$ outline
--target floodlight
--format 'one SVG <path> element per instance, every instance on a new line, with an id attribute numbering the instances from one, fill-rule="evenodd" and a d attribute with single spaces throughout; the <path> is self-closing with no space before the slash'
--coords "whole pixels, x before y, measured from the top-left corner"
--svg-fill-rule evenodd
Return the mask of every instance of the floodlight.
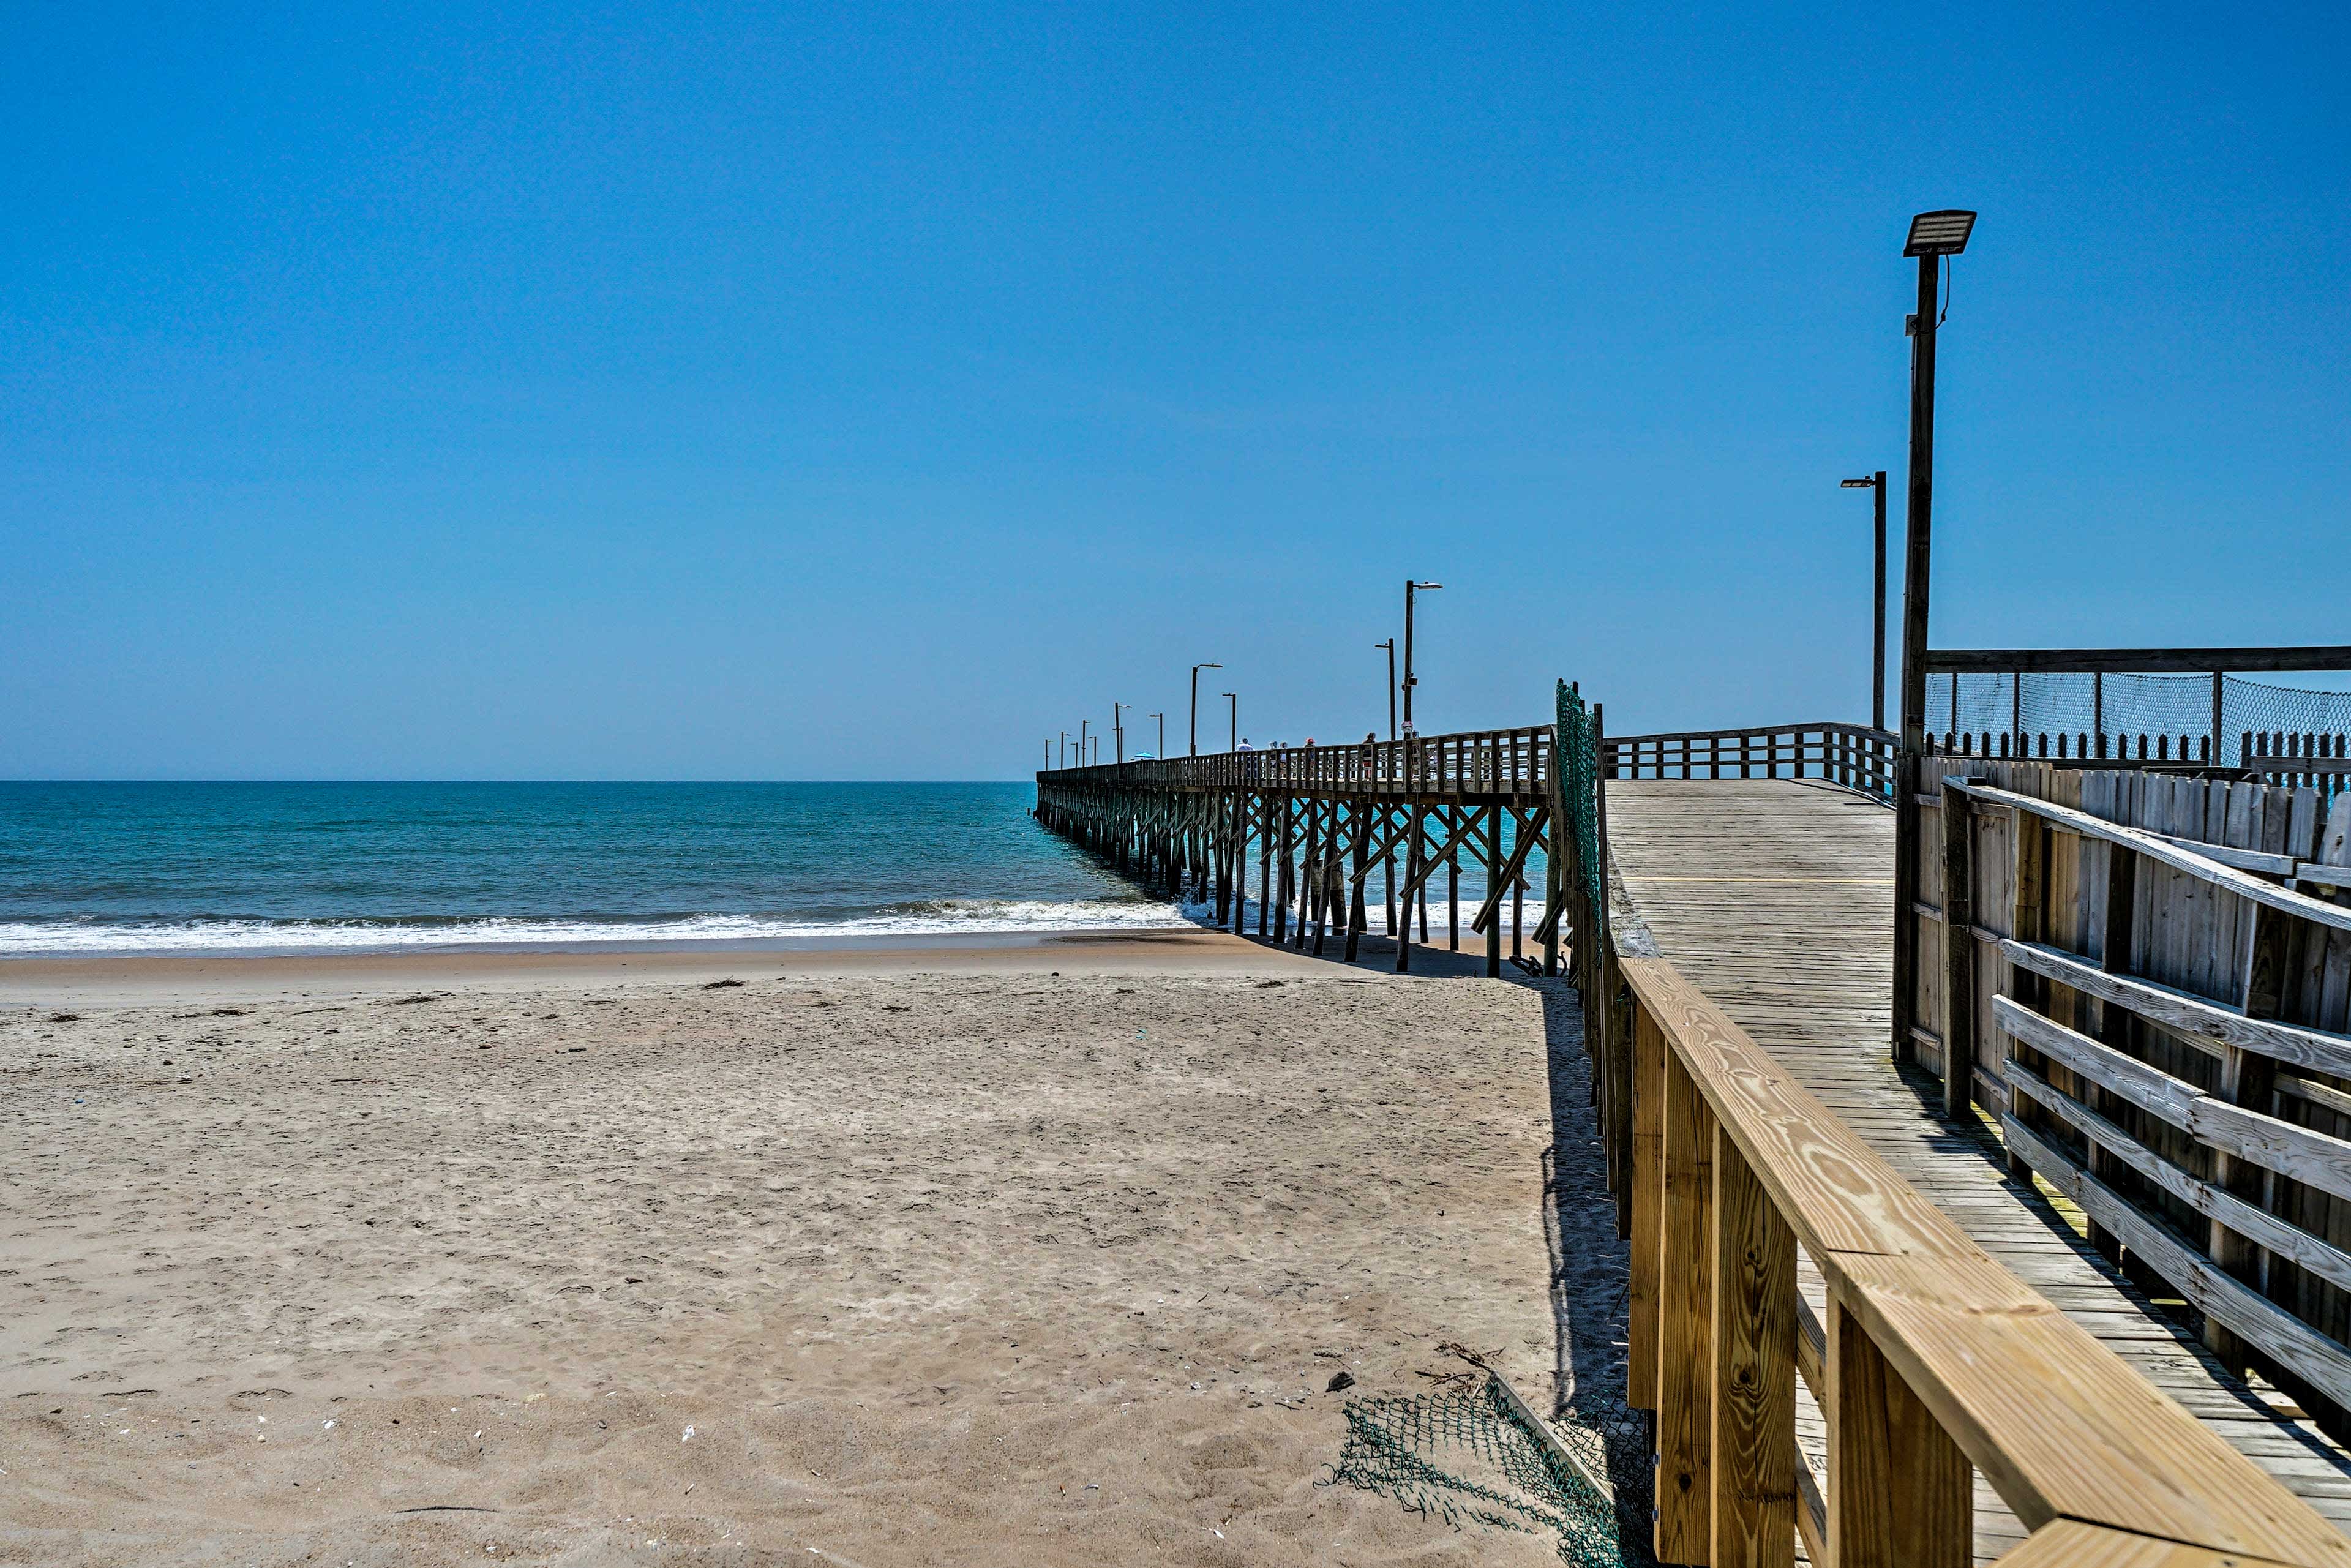
<path id="1" fill-rule="evenodd" d="M 1978 214 L 1974 211 L 1952 209 L 1923 213 L 1914 216 L 1904 255 L 1909 257 L 1955 256 L 1964 251 Z"/>
<path id="2" fill-rule="evenodd" d="M 1877 482 L 1875 477 L 1849 478 L 1840 482 L 1840 487 L 1852 489 L 1856 488 L 1876 488 Z"/>

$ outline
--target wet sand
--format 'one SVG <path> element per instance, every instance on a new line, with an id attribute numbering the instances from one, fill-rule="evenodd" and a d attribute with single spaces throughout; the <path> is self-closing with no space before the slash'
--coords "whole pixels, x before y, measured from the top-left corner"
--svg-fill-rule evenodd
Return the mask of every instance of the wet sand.
<path id="1" fill-rule="evenodd" d="M 672 1560 L 716 1563 L 1528 1563 L 1557 1561 L 1535 1537 L 1458 1532 L 1376 1496 L 1314 1484 L 1343 1440 L 1340 1369 L 1364 1393 L 1421 1393 L 1447 1340 L 1484 1349 L 1540 1405 L 1555 1396 L 1568 1326 L 1553 1308 L 1542 1189 L 1558 1071 L 1581 1070 L 1570 1005 L 1551 988 L 1450 975 L 1397 977 L 1192 932 L 1004 947 L 775 954 L 397 955 L 379 959 L 165 959 L 0 966 L 0 1137 L 8 1196 L 0 1232 L 0 1562 L 221 1563 Z M 1576 1265 L 1589 1326 L 1616 1286 L 1595 1201 L 1591 1260 Z"/>

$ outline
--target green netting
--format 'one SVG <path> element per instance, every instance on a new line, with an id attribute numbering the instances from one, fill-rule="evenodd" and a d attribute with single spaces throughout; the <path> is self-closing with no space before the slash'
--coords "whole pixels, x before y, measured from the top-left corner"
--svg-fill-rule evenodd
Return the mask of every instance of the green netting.
<path id="1" fill-rule="evenodd" d="M 1590 708 L 1581 698 L 1577 685 L 1562 680 L 1557 683 L 1557 717 L 1555 730 L 1555 768 L 1574 835 L 1584 905 L 1594 921 L 1604 921 L 1606 910 L 1598 832 L 1599 792 L 1601 760 Z"/>
<path id="2" fill-rule="evenodd" d="M 1428 1395 L 1352 1399 L 1343 1409 L 1349 1433 L 1340 1458 L 1318 1485 L 1346 1484 L 1392 1499 L 1409 1511 L 1441 1520 L 1458 1530 L 1471 1525 L 1552 1538 L 1562 1562 L 1581 1568 L 1614 1568 L 1647 1560 L 1645 1552 L 1630 1559 L 1621 1547 L 1616 1506 L 1587 1476 L 1561 1462 L 1527 1425 L 1489 1372 L 1481 1381 L 1466 1375 Z M 1590 1458 L 1592 1474 L 1605 1474 L 1604 1445 L 1597 1434 L 1573 1427 L 1552 1434 Z"/>

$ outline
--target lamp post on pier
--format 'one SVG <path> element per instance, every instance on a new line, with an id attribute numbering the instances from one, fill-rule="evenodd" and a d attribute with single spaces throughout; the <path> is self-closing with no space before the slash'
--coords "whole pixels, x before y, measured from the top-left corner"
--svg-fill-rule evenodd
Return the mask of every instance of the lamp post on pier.
<path id="1" fill-rule="evenodd" d="M 1121 715 L 1123 706 L 1130 706 L 1113 702 L 1114 761 L 1123 764 L 1123 731 Z"/>
<path id="2" fill-rule="evenodd" d="M 1917 863 L 1921 828 L 1917 796 L 1924 787 L 1926 678 L 1929 597 L 1938 275 L 1949 258 L 1963 253 L 1978 214 L 1970 210 L 1941 210 L 1915 215 L 1903 255 L 1918 260 L 1916 307 L 1907 324 L 1912 350 L 1900 705 L 1900 747 L 1895 789 L 1896 818 L 1892 1053 L 1897 1061 L 1911 1060 L 1917 961 Z M 1946 1114 L 1963 1120 L 1971 1115 L 1973 1042 L 1946 1040 Z"/>
<path id="3" fill-rule="evenodd" d="M 1146 715 L 1146 716 L 1158 721 L 1157 749 L 1154 756 L 1164 760 L 1165 752 L 1165 712 Z"/>
<path id="4" fill-rule="evenodd" d="M 1220 695 L 1228 699 L 1229 705 L 1230 732 L 1228 742 L 1228 751 L 1238 752 L 1238 697 L 1236 693 L 1227 692 Z"/>
<path id="5" fill-rule="evenodd" d="M 1197 675 L 1203 668 L 1222 668 L 1221 664 L 1214 662 L 1194 664 L 1191 669 L 1191 703 L 1189 751 L 1192 756 L 1197 757 L 1196 733 L 1197 704 Z"/>
<path id="6" fill-rule="evenodd" d="M 1852 489 L 1867 488 L 1874 492 L 1875 537 L 1875 605 L 1873 646 L 1872 727 L 1882 731 L 1885 727 L 1886 537 L 1886 472 L 1881 470 L 1869 476 L 1842 480 L 1841 488 Z"/>
<path id="7" fill-rule="evenodd" d="M 1375 649 L 1384 649 L 1387 653 L 1387 685 L 1390 739 L 1397 738 L 1396 641 L 1392 637 L 1383 642 L 1373 644 Z"/>
<path id="8" fill-rule="evenodd" d="M 1081 720 L 1078 748 L 1079 764 L 1081 768 L 1086 766 L 1087 760 L 1086 747 L 1088 721 Z"/>
<path id="9" fill-rule="evenodd" d="M 1403 723 L 1408 728 L 1413 723 L 1413 691 L 1417 683 L 1414 669 L 1415 608 L 1416 592 L 1439 590 L 1444 585 L 1431 581 L 1418 581 L 1408 579 L 1405 585 L 1405 601 L 1402 689 Z"/>
<path id="10" fill-rule="evenodd" d="M 1060 735 L 1060 765 L 1062 769 L 1066 769 L 1068 766 L 1068 750 L 1069 732 L 1063 730 Z"/>

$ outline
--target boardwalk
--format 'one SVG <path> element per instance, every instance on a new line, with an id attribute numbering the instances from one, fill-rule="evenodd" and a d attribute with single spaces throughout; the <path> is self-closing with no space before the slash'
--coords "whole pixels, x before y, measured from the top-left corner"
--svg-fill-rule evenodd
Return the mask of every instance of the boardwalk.
<path id="1" fill-rule="evenodd" d="M 2011 1179 L 1994 1139 L 1959 1134 L 1935 1113 L 1940 1086 L 1923 1073 L 1906 1078 L 1888 1060 L 1894 819 L 1890 811 L 1842 789 L 1807 782 L 1616 780 L 1607 785 L 1609 850 L 1633 911 L 1665 956 L 1990 1253 L 2340 1529 L 2351 1533 L 2351 1458 L 2309 1424 L 2262 1401 L 2153 1307 L 2144 1292 L 2111 1270 L 2039 1192 Z M 1988 1560 L 2023 1539 L 2017 1519 L 1980 1480 L 1977 1489 L 1977 1557 Z M 1817 1448 L 1817 1418 L 1807 1412 L 1804 1445 Z"/>

